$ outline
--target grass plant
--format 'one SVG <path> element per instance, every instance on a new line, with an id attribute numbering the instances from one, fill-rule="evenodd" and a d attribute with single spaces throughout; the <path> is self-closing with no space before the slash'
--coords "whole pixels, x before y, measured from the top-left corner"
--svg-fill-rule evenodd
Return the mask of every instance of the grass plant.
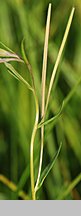
<path id="1" fill-rule="evenodd" d="M 55 90 L 53 94 L 53 85 L 58 93 L 57 99 L 62 94 L 61 90 L 57 88 L 58 77 L 59 71 L 58 71 L 64 50 L 74 15 L 75 8 L 73 7 L 70 14 L 66 27 L 65 31 L 60 47 L 56 57 L 53 70 L 50 74 L 50 80 L 48 79 L 47 66 L 48 65 L 47 60 L 49 56 L 54 54 L 51 54 L 50 44 L 48 49 L 48 43 L 50 32 L 51 7 L 51 2 L 48 7 L 46 26 L 44 46 L 42 69 L 41 80 L 39 83 L 39 78 L 36 77 L 36 70 L 34 73 L 36 66 L 31 65 L 25 49 L 25 39 L 22 40 L 21 47 L 21 52 L 22 56 L 21 57 L 1 42 L 0 55 L 0 63 L 4 65 L 9 73 L 21 83 L 19 84 L 24 90 L 24 85 L 27 89 L 27 94 L 32 95 L 29 97 L 33 97 L 32 101 L 34 101 L 35 108 L 34 111 L 35 118 L 33 124 L 33 125 L 30 129 L 31 133 L 31 137 L 28 139 L 30 143 L 29 147 L 30 154 L 30 158 L 29 155 L 27 161 L 28 165 L 22 174 L 18 183 L 17 184 L 12 181 L 8 180 L 4 175 L 0 174 L 0 181 L 4 184 L 13 192 L 23 199 L 30 199 L 34 200 L 38 199 L 38 193 L 39 195 L 41 190 L 43 194 L 43 185 L 50 175 L 48 175 L 52 169 L 58 159 L 58 157 L 62 147 L 66 142 L 64 137 L 64 144 L 61 138 L 65 130 L 65 136 L 68 136 L 67 127 L 63 128 L 62 123 L 59 122 L 60 117 L 64 115 L 67 105 L 70 110 L 69 102 L 72 98 L 76 92 L 78 96 L 79 94 L 77 90 L 81 81 L 81 74 L 74 84 L 74 78 L 76 81 L 76 75 L 73 70 L 74 75 L 73 80 L 69 81 L 69 74 L 67 79 L 70 87 L 72 83 L 72 87 L 68 94 L 62 99 L 60 105 L 57 100 L 52 98 L 56 96 Z M 59 145 L 57 150 L 55 149 L 54 155 L 51 160 L 48 164 L 43 165 L 44 161 L 44 151 L 48 152 L 45 144 L 48 139 L 50 132 L 56 126 L 60 124 L 61 126 L 61 133 L 59 129 L 57 138 L 59 141 Z M 68 196 L 68 195 L 81 180 L 81 173 L 66 187 L 59 194 L 56 188 L 56 199 L 63 199 Z M 25 28 L 23 28 L 22 23 L 25 27 L 25 16 L 24 9 L 21 2 L 16 9 L 21 23 L 21 27 L 25 33 L 25 37 L 28 34 Z M 23 143 L 27 140 L 26 133 L 21 122 L 21 127 L 23 130 L 19 127 L 20 121 L 16 118 L 16 124 L 21 132 L 21 137 L 23 142 L 22 145 L 22 151 L 26 154 L 26 149 Z M 59 185 L 61 185 L 62 178 L 61 175 L 60 170 L 58 166 L 55 172 L 57 185 L 59 181 Z M 22 68 L 25 68 L 25 72 L 27 69 L 28 79 L 20 73 L 18 69 L 15 69 L 14 62 L 18 65 L 19 68 L 22 72 Z M 27 193 L 22 190 L 27 181 L 29 177 L 31 184 L 29 184 L 29 189 Z M 65 65 L 62 64 L 62 69 L 65 77 L 64 70 L 68 70 L 69 67 L 72 72 L 72 67 L 71 69 L 65 61 Z M 51 134 L 50 143 L 50 149 L 54 148 L 53 139 L 53 134 Z M 40 31 L 39 26 L 37 31 L 32 34 L 37 34 L 39 38 L 39 31 L 40 33 L 40 42 L 43 37 Z M 64 175 L 69 176 L 68 172 L 68 168 L 66 169 L 63 164 L 63 169 L 67 170 Z M 72 132 L 70 131 L 73 136 L 75 130 L 74 130 L 73 123 L 71 128 Z M 74 120 L 75 124 L 78 129 L 78 124 L 77 120 Z M 32 56 L 33 61 L 35 64 L 35 57 L 33 53 Z M 48 118 L 51 109 L 53 115 Z M 72 142 L 73 152 L 76 149 Z M 56 107 L 57 113 L 54 112 L 53 107 Z M 68 126 L 68 121 L 65 115 L 65 123 L 66 121 Z M 79 160 L 79 156 L 78 150 L 76 155 Z M 30 46 L 32 45 L 31 36 L 30 37 Z M 13 84 L 10 88 L 13 93 Z M 7 82 L 7 77 L 5 77 L 5 82 Z M 12 108 L 16 110 L 16 105 Z M 66 149 L 64 150 L 64 154 L 66 154 Z M 49 154 L 51 155 L 51 150 L 49 150 Z M 67 159 L 65 165 L 67 168 Z M 38 7 L 38 11 L 42 7 Z M 53 45 L 55 53 L 55 45 Z M 40 86 L 38 90 L 38 82 Z M 15 119 L 16 112 L 15 111 L 14 118 Z M 81 145 L 79 148 L 81 153 Z M 46 128 L 49 130 L 46 133 Z M 10 90 L 8 85 L 8 92 Z M 61 165 L 63 162 L 61 159 Z M 22 21 L 21 18 L 21 13 L 22 15 Z M 76 137 L 76 142 L 78 142 L 77 139 Z M 28 89 L 30 91 L 28 94 Z M 26 126 L 26 122 L 24 120 L 25 124 Z M 37 161 L 35 164 L 35 159 Z M 13 3 L 12 6 L 13 9 Z M 14 166 L 15 169 L 15 163 Z"/>

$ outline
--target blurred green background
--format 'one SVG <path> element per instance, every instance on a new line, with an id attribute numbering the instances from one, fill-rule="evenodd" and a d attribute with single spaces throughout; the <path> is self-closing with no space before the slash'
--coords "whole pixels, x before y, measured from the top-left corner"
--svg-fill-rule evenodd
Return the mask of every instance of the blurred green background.
<path id="1" fill-rule="evenodd" d="M 30 194 L 29 156 L 30 140 L 34 121 L 35 113 L 34 101 L 31 93 L 24 85 L 20 83 L 8 74 L 4 66 L 0 64 L 0 174 L 2 174 L 16 184 L 28 194 Z M 38 199 L 59 199 L 60 195 L 69 187 L 71 183 L 81 172 L 81 83 L 75 93 L 65 108 L 62 115 L 56 125 L 51 124 L 45 128 L 45 142 L 44 151 L 43 168 L 47 165 L 55 153 L 61 141 L 63 144 L 61 152 L 54 167 L 45 181 L 43 186 L 38 193 Z M 47 89 L 48 87 L 49 81 L 56 58 L 72 6 L 76 8 L 74 17 L 67 42 L 63 57 L 58 70 L 57 77 L 50 100 L 48 113 L 48 117 L 52 117 L 56 114 L 63 100 L 68 94 L 76 83 L 81 74 L 81 4 L 80 0 L 51 0 L 52 6 L 52 11 L 50 33 L 48 57 L 47 82 Z M 38 97 L 41 105 L 41 78 L 42 62 L 44 39 L 45 28 L 47 12 L 49 1 L 47 0 L 0 0 L 0 40 L 14 51 L 21 56 L 21 50 L 20 48 L 23 37 L 25 37 L 26 52 L 33 69 Z M 0 182 L 0 199 L 20 199 L 17 193 L 12 192 L 6 185 Z M 81 199 L 81 182 L 79 182 L 70 193 L 66 194 L 65 199 Z M 37 173 L 40 145 L 40 134 L 38 133 L 35 144 L 35 150 L 34 154 L 35 162 L 35 176 Z M 20 64 L 14 63 L 15 68 L 25 77 L 30 80 L 29 74 L 26 68 Z"/>

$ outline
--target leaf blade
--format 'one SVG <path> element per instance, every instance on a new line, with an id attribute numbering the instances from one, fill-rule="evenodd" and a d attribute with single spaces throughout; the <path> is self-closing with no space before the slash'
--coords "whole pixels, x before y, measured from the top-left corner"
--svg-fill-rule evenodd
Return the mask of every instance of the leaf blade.
<path id="1" fill-rule="evenodd" d="M 29 90 L 33 91 L 33 89 L 29 83 L 17 72 L 11 64 L 7 63 L 5 63 L 5 65 L 8 70 L 8 72 L 18 80 L 25 84 L 28 88 Z"/>
<path id="2" fill-rule="evenodd" d="M 23 61 L 18 58 L 11 58 L 13 57 L 8 58 L 4 57 L 6 58 L 0 58 L 0 63 L 4 63 L 14 61 L 18 62 L 22 62 Z"/>
<path id="3" fill-rule="evenodd" d="M 29 61 L 26 55 L 24 44 L 24 40 L 23 38 L 21 45 L 21 50 L 23 58 L 24 61 L 28 69 L 31 76 L 33 88 L 35 89 L 35 84 L 33 71 L 30 63 L 29 62 Z"/>
<path id="4" fill-rule="evenodd" d="M 13 51 L 2 42 L 0 40 L 0 44 L 8 51 L 14 54 L 16 53 Z"/>
<path id="5" fill-rule="evenodd" d="M 43 122 L 41 121 L 38 126 L 39 129 L 40 127 L 41 129 L 42 125 L 46 125 L 52 122 L 53 121 L 55 121 L 55 123 L 60 116 L 61 116 L 64 106 L 64 100 L 63 102 L 60 109 L 57 114 L 53 117 Z"/>
<path id="6" fill-rule="evenodd" d="M 41 91 L 41 119 L 42 117 L 44 122 L 45 112 L 45 99 L 46 83 L 46 75 L 47 65 L 48 49 L 48 43 L 50 30 L 50 26 L 51 12 L 51 3 L 49 3 L 48 11 L 47 16 L 46 26 L 45 37 L 44 45 L 43 58 L 42 72 L 42 76 Z M 39 166 L 37 179 L 35 188 L 36 187 L 38 186 L 38 185 L 41 173 L 42 165 L 43 155 L 44 139 L 44 125 L 42 125 L 41 130 L 41 144 L 40 155 Z"/>
<path id="7" fill-rule="evenodd" d="M 61 149 L 62 145 L 62 143 L 61 143 L 58 150 L 54 156 L 51 161 L 44 170 L 41 176 L 39 184 L 37 188 L 37 190 L 39 190 L 43 183 L 46 178 L 53 167 L 57 159 Z"/>
<path id="8" fill-rule="evenodd" d="M 66 190 L 61 193 L 57 198 L 57 199 L 61 200 L 65 199 L 66 195 L 67 197 L 69 193 L 70 195 L 70 193 L 76 186 L 81 180 L 81 172 L 69 185 L 66 189 Z"/>
<path id="9" fill-rule="evenodd" d="M 73 7 L 70 14 L 68 22 L 66 28 L 63 38 L 59 51 L 57 57 L 54 67 L 50 80 L 48 91 L 47 97 L 46 101 L 45 112 L 46 113 L 48 107 L 50 96 L 52 89 L 56 74 L 58 68 L 62 55 L 64 49 L 67 39 L 71 25 L 72 22 L 75 9 L 74 7 Z"/>
<path id="10" fill-rule="evenodd" d="M 4 50 L 3 48 L 0 48 L 0 59 L 2 57 L 2 58 L 10 58 L 10 61 L 18 61 L 23 63 L 23 60 L 19 56 L 5 45 L 1 41 L 0 43 L 5 48 Z M 14 59 L 11 59 L 11 58 L 14 58 Z M 5 50 L 5 49 L 7 49 Z M 6 59 L 5 60 L 6 61 Z M 8 60 L 7 60 L 8 61 Z M 2 63 L 2 62 L 1 63 Z"/>

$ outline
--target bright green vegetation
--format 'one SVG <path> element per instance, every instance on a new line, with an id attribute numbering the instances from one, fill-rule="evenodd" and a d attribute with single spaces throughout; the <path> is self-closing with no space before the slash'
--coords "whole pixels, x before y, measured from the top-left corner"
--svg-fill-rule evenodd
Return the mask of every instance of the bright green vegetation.
<path id="1" fill-rule="evenodd" d="M 81 100 L 80 88 L 81 84 L 81 72 L 80 74 L 81 62 L 80 58 L 81 34 L 80 22 L 81 16 L 81 8 L 78 0 L 77 2 L 71 1 L 52 1 L 52 18 L 51 15 L 51 4 L 47 1 L 36 1 L 27 3 L 25 0 L 4 1 L 1 3 L 0 10 L 0 27 L 1 31 L 0 36 L 0 100 L 0 199 L 81 199 L 81 123 L 80 110 Z"/>

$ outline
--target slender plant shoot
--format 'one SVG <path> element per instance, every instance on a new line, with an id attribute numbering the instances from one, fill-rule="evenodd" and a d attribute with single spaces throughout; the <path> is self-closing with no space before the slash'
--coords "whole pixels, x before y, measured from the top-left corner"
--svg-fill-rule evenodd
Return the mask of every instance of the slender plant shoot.
<path id="1" fill-rule="evenodd" d="M 49 85 L 47 97 L 45 111 L 45 115 L 47 110 L 48 105 L 51 92 L 53 84 L 57 70 L 60 62 L 61 58 L 64 48 L 66 41 L 68 36 L 72 21 L 75 9 L 74 7 L 73 7 L 69 18 L 67 26 L 65 32 L 61 45 L 59 50 L 55 65 L 52 73 Z"/>
<path id="2" fill-rule="evenodd" d="M 51 4 L 49 4 L 48 11 L 47 19 L 46 28 L 45 38 L 44 49 L 43 60 L 42 75 L 42 96 L 41 111 L 41 118 L 45 117 L 44 116 L 45 106 L 45 94 L 46 80 L 46 76 L 47 62 L 48 46 L 49 32 L 50 28 L 50 24 L 51 10 Z M 40 177 L 42 165 L 43 153 L 44 137 L 44 124 L 41 128 L 41 144 L 40 157 L 39 168 L 37 180 L 35 188 L 35 192 L 38 185 Z"/>
<path id="3" fill-rule="evenodd" d="M 31 136 L 30 145 L 30 171 L 31 191 L 31 199 L 36 201 L 37 197 L 37 192 L 42 185 L 51 170 L 55 163 L 57 159 L 61 149 L 62 145 L 62 143 L 60 144 L 58 149 L 56 153 L 53 157 L 51 161 L 45 168 L 42 173 L 43 152 L 44 146 L 44 127 L 50 123 L 54 121 L 54 123 L 58 120 L 64 108 L 73 95 L 77 87 L 80 84 L 81 80 L 81 76 L 79 79 L 76 84 L 68 95 L 63 102 L 61 107 L 60 108 L 58 113 L 50 119 L 45 120 L 45 118 L 49 102 L 51 92 L 55 78 L 56 74 L 61 58 L 70 29 L 73 17 L 75 8 L 73 7 L 70 15 L 64 35 L 59 51 L 57 57 L 53 71 L 50 79 L 47 97 L 46 99 L 46 76 L 47 66 L 48 46 L 48 42 L 50 29 L 51 9 L 51 4 L 50 2 L 48 9 L 46 25 L 45 38 L 43 56 L 42 74 L 41 93 L 41 110 L 40 117 L 41 115 L 41 119 L 39 122 L 39 103 L 37 95 L 37 90 L 35 85 L 34 74 L 32 70 L 32 68 L 27 58 L 24 47 L 24 41 L 22 41 L 21 48 L 22 54 L 22 58 L 21 58 L 14 52 L 2 43 L 0 41 L 0 43 L 4 48 L 5 49 L 0 48 L 0 63 L 3 63 L 6 67 L 8 72 L 19 81 L 25 85 L 33 94 L 33 96 L 35 104 L 35 118 Z M 36 182 L 35 179 L 35 175 L 34 170 L 35 166 L 34 161 L 35 163 L 34 156 L 34 149 L 35 139 L 37 134 L 37 130 L 40 128 L 41 132 L 40 147 L 39 166 L 38 166 Z M 14 192 L 16 192 L 21 198 L 26 199 L 30 199 L 28 195 L 25 194 L 23 190 L 19 188 L 19 187 L 2 175 L 0 175 L 0 181 L 3 183 Z M 31 84 L 22 76 L 19 73 L 11 64 L 11 62 L 15 62 L 14 61 L 19 63 L 26 64 L 31 76 L 32 84 Z M 81 180 L 81 173 L 80 175 L 70 186 L 65 192 L 63 196 L 65 197 L 74 186 L 77 180 L 77 182 Z M 26 181 L 26 168 L 25 172 L 21 178 L 19 185 L 23 185 Z"/>

